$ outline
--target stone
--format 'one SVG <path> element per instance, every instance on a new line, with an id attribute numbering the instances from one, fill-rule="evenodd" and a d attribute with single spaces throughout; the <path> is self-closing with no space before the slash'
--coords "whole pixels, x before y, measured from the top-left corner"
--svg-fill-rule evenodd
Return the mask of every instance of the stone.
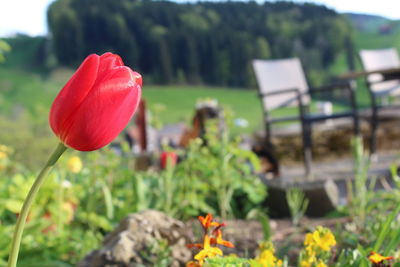
<path id="1" fill-rule="evenodd" d="M 162 254 L 169 247 L 169 257 L 173 260 L 168 266 L 184 266 L 184 264 L 192 259 L 192 253 L 186 246 L 190 241 L 190 229 L 182 222 L 174 219 L 161 212 L 152 210 L 149 210 L 129 215 L 123 219 L 116 229 L 105 237 L 102 248 L 90 252 L 76 267 L 122 267 L 145 266 L 153 266 L 155 262 L 151 262 Z M 159 244 L 166 242 L 164 246 Z"/>

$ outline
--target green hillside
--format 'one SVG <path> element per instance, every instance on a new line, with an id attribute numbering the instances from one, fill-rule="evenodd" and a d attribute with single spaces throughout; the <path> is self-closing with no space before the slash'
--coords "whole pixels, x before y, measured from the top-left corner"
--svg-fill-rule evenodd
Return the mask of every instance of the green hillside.
<path id="1" fill-rule="evenodd" d="M 380 28 L 386 25 L 391 22 L 390 20 L 384 17 L 372 15 L 365 14 L 351 13 L 345 13 L 346 16 L 351 20 L 354 27 L 357 31 L 372 33 L 374 33 L 378 32 Z"/>

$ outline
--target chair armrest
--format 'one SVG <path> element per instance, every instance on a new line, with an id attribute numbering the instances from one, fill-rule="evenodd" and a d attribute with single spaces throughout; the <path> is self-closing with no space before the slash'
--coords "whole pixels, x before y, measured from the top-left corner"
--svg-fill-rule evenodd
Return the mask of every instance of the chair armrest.
<path id="1" fill-rule="evenodd" d="M 327 85 L 326 85 L 319 87 L 309 88 L 309 93 L 312 94 L 320 92 L 330 91 L 343 90 L 343 89 L 348 90 L 352 93 L 355 86 L 354 85 L 354 81 L 343 81 L 341 82 L 334 83 Z"/>

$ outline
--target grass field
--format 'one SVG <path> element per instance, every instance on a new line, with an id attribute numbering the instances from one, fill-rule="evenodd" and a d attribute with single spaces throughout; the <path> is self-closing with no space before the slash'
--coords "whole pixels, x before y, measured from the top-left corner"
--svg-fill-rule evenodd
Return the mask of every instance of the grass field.
<path id="1" fill-rule="evenodd" d="M 161 104 L 165 107 L 164 111 L 158 113 L 163 121 L 168 123 L 180 121 L 184 121 L 189 122 L 193 115 L 196 103 L 199 99 L 212 98 L 218 100 L 218 103 L 229 108 L 234 112 L 235 118 L 241 118 L 246 119 L 249 123 L 248 128 L 240 129 L 235 129 L 236 132 L 248 132 L 262 127 L 262 111 L 260 101 L 257 96 L 256 90 L 238 90 L 225 88 L 193 86 L 144 86 L 143 91 L 143 96 L 148 102 L 150 106 L 157 104 Z"/>

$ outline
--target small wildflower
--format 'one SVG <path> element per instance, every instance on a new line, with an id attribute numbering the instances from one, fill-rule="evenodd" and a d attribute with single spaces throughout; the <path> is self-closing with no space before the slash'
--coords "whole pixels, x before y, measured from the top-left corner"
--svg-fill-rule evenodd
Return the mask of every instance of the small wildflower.
<path id="1" fill-rule="evenodd" d="M 279 259 L 275 257 L 274 252 L 275 254 L 275 249 L 272 243 L 270 242 L 264 242 L 260 244 L 259 248 L 261 252 L 259 256 L 255 258 L 255 261 L 260 264 L 264 267 L 277 267 L 282 266 L 282 261 Z"/>
<path id="2" fill-rule="evenodd" d="M 205 257 L 206 258 L 213 258 L 218 255 L 220 256 L 224 255 L 223 254 L 222 250 L 216 247 L 211 247 L 210 244 L 210 237 L 207 235 L 205 235 L 204 238 L 204 246 L 202 250 L 197 254 L 194 257 L 194 259 L 196 259 L 200 265 L 201 266 L 203 265 Z"/>
<path id="3" fill-rule="evenodd" d="M 311 255 L 307 254 L 305 258 L 301 260 L 301 267 L 312 267 L 313 265 L 317 260 L 315 254 Z"/>
<path id="4" fill-rule="evenodd" d="M 227 241 L 222 238 L 222 232 L 221 228 L 226 225 L 223 223 L 214 222 L 211 214 L 207 214 L 205 217 L 199 216 L 198 218 L 203 228 L 204 232 L 203 239 L 203 243 L 188 244 L 187 247 L 192 248 L 197 248 L 201 250 L 194 256 L 195 261 L 191 261 L 186 264 L 186 267 L 192 267 L 203 266 L 204 260 L 207 258 L 213 258 L 217 256 L 223 256 L 223 251 L 215 245 L 221 245 L 229 247 L 235 247 L 231 242 Z"/>
<path id="5" fill-rule="evenodd" d="M 336 241 L 334 236 L 330 230 L 319 226 L 313 233 L 307 233 L 305 237 L 304 245 L 310 248 L 314 248 L 314 247 L 322 249 L 324 251 L 330 251 L 332 247 L 336 245 Z"/>
<path id="6" fill-rule="evenodd" d="M 13 151 L 14 150 L 9 147 L 5 145 L 1 145 L 0 143 L 0 151 L 6 154 L 7 156 L 7 154 L 11 154 Z"/>
<path id="7" fill-rule="evenodd" d="M 188 261 L 190 262 L 186 263 L 186 267 L 200 267 L 200 266 L 197 262 L 193 261 Z"/>
<path id="8" fill-rule="evenodd" d="M 389 256 L 383 256 L 375 252 L 371 252 L 368 258 L 371 263 L 372 261 L 374 267 L 375 266 L 386 266 L 381 264 L 385 261 L 387 261 L 391 260 L 395 257 Z"/>
<path id="9" fill-rule="evenodd" d="M 77 156 L 73 156 L 68 160 L 67 165 L 67 167 L 70 172 L 75 173 L 79 173 L 81 170 L 83 165 L 81 159 Z"/>
<path id="10" fill-rule="evenodd" d="M 326 260 L 332 247 L 336 245 L 336 241 L 334 236 L 331 231 L 327 228 L 322 227 L 318 226 L 314 232 L 306 234 L 304 242 L 305 247 L 301 254 L 300 266 L 303 267 L 327 267 L 327 266 L 324 260 Z"/>
<path id="11" fill-rule="evenodd" d="M 213 222 L 213 217 L 210 213 L 205 216 L 207 217 L 199 216 L 198 218 L 204 229 L 207 229 L 211 227 L 217 227 L 221 225 L 217 222 Z"/>
<path id="12" fill-rule="evenodd" d="M 71 182 L 67 180 L 63 180 L 61 184 L 63 188 L 71 188 L 72 187 L 72 183 Z"/>
<path id="13" fill-rule="evenodd" d="M 211 238 L 211 244 L 216 245 L 218 244 L 221 245 L 232 248 L 235 246 L 230 242 L 225 240 L 223 240 L 222 236 L 222 232 L 219 228 L 216 232 L 216 236 L 215 238 Z"/>
<path id="14" fill-rule="evenodd" d="M 320 260 L 317 264 L 316 267 L 328 267 L 324 262 Z"/>
<path id="15" fill-rule="evenodd" d="M 313 234 L 313 238 L 315 242 L 315 244 L 319 247 L 324 251 L 330 251 L 331 247 L 336 245 L 336 241 L 334 236 L 330 230 L 326 228 L 320 227 L 318 227 L 316 231 Z"/>
<path id="16" fill-rule="evenodd" d="M 300 266 L 303 267 L 311 267 L 312 266 L 312 262 L 309 261 L 309 259 L 305 259 L 307 260 L 301 260 Z"/>

